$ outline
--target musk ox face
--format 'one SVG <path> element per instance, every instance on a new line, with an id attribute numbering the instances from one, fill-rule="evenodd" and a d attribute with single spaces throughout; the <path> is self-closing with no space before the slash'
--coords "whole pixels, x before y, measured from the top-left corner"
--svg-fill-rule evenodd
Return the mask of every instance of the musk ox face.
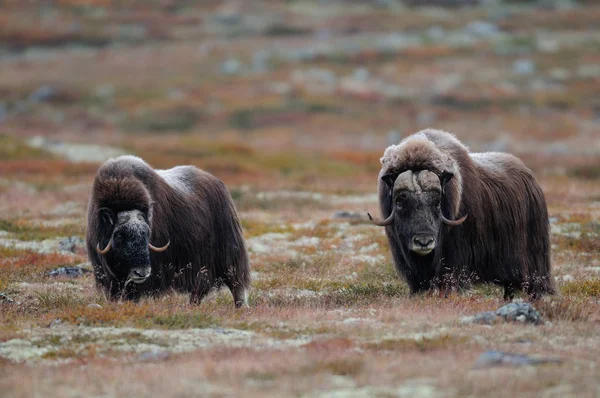
<path id="1" fill-rule="evenodd" d="M 459 225 L 466 220 L 466 216 L 456 221 L 445 218 L 442 212 L 442 203 L 445 184 L 452 178 L 452 174 L 448 173 L 438 174 L 428 170 L 421 170 L 417 171 L 407 170 L 398 175 L 383 175 L 382 180 L 390 189 L 392 209 L 391 213 L 386 220 L 374 220 L 369 216 L 376 225 L 385 226 L 393 225 L 393 229 L 401 245 L 406 251 L 422 256 L 427 256 L 435 250 L 440 234 L 440 230 L 443 224 L 454 226 Z"/>
<path id="2" fill-rule="evenodd" d="M 413 253 L 423 256 L 430 254 L 436 247 L 436 241 L 441 225 L 441 182 L 437 175 L 429 171 L 421 171 L 417 172 L 407 171 L 398 176 L 395 181 L 392 190 L 394 221 L 394 229 L 403 246 Z"/>
<path id="3" fill-rule="evenodd" d="M 105 238 L 109 242 L 103 250 L 98 243 L 97 250 L 99 254 L 105 256 L 108 271 L 117 279 L 138 284 L 144 283 L 151 275 L 150 250 L 163 251 L 167 249 L 169 242 L 162 248 L 155 248 L 150 242 L 151 229 L 146 214 L 139 210 L 130 210 L 117 213 L 107 208 L 101 208 L 99 213 Z"/>

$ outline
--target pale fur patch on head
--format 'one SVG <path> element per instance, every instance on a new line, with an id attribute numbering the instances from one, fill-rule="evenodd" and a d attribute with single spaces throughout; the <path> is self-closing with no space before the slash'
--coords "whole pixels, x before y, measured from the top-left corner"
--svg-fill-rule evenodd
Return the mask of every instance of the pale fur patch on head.
<path id="1" fill-rule="evenodd" d="M 425 170 L 415 172 L 407 171 L 399 175 L 396 180 L 394 186 L 394 193 L 401 191 L 407 191 L 419 193 L 430 191 L 436 191 L 441 192 L 441 186 L 439 177 L 435 173 Z"/>
<path id="2" fill-rule="evenodd" d="M 389 174 L 401 173 L 408 170 L 416 171 L 419 170 L 429 170 L 434 172 L 439 175 L 443 172 L 448 172 L 453 174 L 453 178 L 448 184 L 449 190 L 456 199 L 452 210 L 455 216 L 457 214 L 460 206 L 460 200 L 462 193 L 462 178 L 458 164 L 448 151 L 444 150 L 435 142 L 429 139 L 428 135 L 436 134 L 438 139 L 443 140 L 446 148 L 453 147 L 459 150 L 467 150 L 453 135 L 439 130 L 427 129 L 414 134 L 404 139 L 400 144 L 389 146 L 385 151 L 380 161 L 382 165 L 380 177 Z"/>

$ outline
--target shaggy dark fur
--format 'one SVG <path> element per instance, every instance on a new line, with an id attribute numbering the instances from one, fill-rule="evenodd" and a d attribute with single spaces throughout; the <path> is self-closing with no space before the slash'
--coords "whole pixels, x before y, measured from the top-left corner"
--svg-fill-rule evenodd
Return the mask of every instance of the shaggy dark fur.
<path id="1" fill-rule="evenodd" d="M 250 281 L 249 263 L 240 225 L 233 201 L 224 183 L 215 177 L 192 166 L 181 166 L 168 170 L 154 170 L 141 159 L 131 156 L 125 156 L 106 161 L 99 169 L 95 178 L 88 208 L 86 244 L 89 258 L 94 268 L 96 281 L 112 299 L 121 297 L 136 300 L 143 295 L 156 295 L 172 290 L 191 293 L 191 302 L 198 302 L 212 289 L 226 285 L 232 292 L 236 306 L 245 304 Z M 115 247 L 105 254 L 98 253 L 95 247 L 105 248 L 114 234 L 117 215 L 127 221 L 131 216 L 139 226 L 139 235 L 115 236 L 115 246 L 119 246 L 117 238 L 123 240 L 121 247 Z M 151 264 L 151 276 L 142 283 L 126 283 L 129 271 L 119 267 L 133 267 L 135 262 L 142 262 L 148 257 Z M 164 246 L 170 240 L 170 245 L 165 252 L 148 252 L 148 242 L 158 246 Z M 121 261 L 116 256 L 124 250 L 127 261 Z"/>
<path id="2" fill-rule="evenodd" d="M 534 298 L 555 292 L 551 274 L 548 212 L 543 193 L 532 172 L 515 156 L 499 153 L 471 153 L 451 134 L 439 130 L 427 129 L 408 137 L 398 145 L 387 148 L 381 160 L 382 168 L 379 177 L 379 198 L 382 215 L 387 218 L 391 214 L 396 198 L 392 197 L 393 181 L 404 171 L 430 170 L 439 176 L 443 194 L 438 195 L 439 212 L 452 221 L 467 214 L 466 220 L 459 226 L 450 226 L 439 223 L 433 229 L 437 233 L 435 250 L 429 255 L 419 256 L 407 249 L 407 243 L 400 239 L 403 223 L 411 223 L 418 212 L 408 215 L 395 214 L 393 223 L 385 228 L 397 271 L 409 284 L 412 293 L 434 288 L 443 289 L 468 286 L 472 282 L 494 283 L 505 287 L 505 299 L 512 298 L 514 289 L 521 288 Z M 446 183 L 445 174 L 451 177 Z"/>

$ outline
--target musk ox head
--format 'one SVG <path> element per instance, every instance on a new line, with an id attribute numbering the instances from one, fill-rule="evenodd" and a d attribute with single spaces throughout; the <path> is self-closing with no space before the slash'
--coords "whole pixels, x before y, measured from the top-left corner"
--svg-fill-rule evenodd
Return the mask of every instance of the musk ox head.
<path id="1" fill-rule="evenodd" d="M 161 252 L 168 248 L 170 241 L 162 247 L 155 247 L 150 243 L 151 229 L 147 215 L 139 210 L 129 210 L 117 212 L 105 207 L 99 210 L 101 237 L 96 249 L 99 255 L 104 257 L 107 270 L 114 278 L 138 284 L 145 282 L 152 274 L 150 258 L 150 250 Z M 102 248 L 101 242 L 109 242 Z"/>
<path id="2" fill-rule="evenodd" d="M 415 171 L 409 170 L 396 175 L 389 174 L 382 176 L 382 181 L 389 186 L 391 197 L 391 212 L 388 218 L 384 220 L 374 219 L 369 215 L 374 224 L 381 226 L 392 226 L 401 245 L 408 251 L 418 255 L 425 256 L 433 252 L 438 244 L 442 224 L 453 226 L 459 225 L 465 221 L 467 215 L 457 220 L 449 220 L 443 215 L 442 208 L 444 188 L 453 175 L 447 172 L 438 174 L 428 170 L 421 170 Z"/>

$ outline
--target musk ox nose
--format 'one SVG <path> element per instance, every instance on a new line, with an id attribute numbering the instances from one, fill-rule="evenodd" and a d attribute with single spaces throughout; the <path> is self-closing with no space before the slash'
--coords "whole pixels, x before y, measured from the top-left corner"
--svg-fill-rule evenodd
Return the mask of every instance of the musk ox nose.
<path id="1" fill-rule="evenodd" d="M 135 283 L 141 283 L 145 281 L 151 274 L 151 271 L 147 271 L 143 269 L 135 269 L 131 271 L 130 276 L 131 280 Z"/>
<path id="2" fill-rule="evenodd" d="M 415 244 L 416 245 L 421 247 L 426 248 L 434 242 L 434 238 L 433 237 L 425 236 L 415 236 L 413 240 Z"/>
<path id="3" fill-rule="evenodd" d="M 431 236 L 423 235 L 415 235 L 412 240 L 411 250 L 416 253 L 421 255 L 425 255 L 430 253 L 435 247 L 435 238 Z"/>

